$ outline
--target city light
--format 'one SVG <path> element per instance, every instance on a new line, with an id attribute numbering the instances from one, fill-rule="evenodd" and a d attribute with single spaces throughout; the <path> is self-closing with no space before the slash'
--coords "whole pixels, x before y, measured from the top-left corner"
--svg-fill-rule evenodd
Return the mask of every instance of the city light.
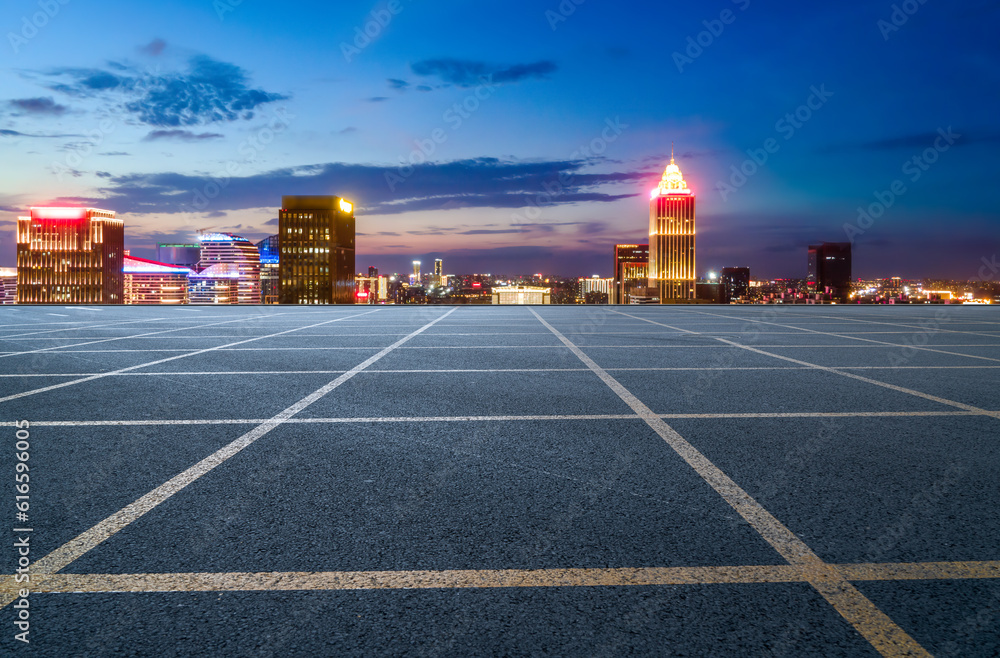
<path id="1" fill-rule="evenodd" d="M 342 211 L 347 214 L 351 214 L 353 211 L 353 204 L 344 199 L 340 199 L 339 206 Z"/>

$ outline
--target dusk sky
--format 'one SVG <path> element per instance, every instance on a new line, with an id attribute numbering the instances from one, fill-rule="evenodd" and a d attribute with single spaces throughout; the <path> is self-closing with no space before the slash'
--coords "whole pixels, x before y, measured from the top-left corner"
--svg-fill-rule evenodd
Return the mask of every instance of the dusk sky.
<path id="1" fill-rule="evenodd" d="M 406 271 L 412 259 L 444 258 L 446 271 L 610 276 L 613 243 L 647 241 L 649 197 L 670 157 L 671 141 L 687 182 L 697 195 L 698 270 L 748 264 L 758 277 L 804 277 L 808 243 L 855 239 L 854 276 L 937 276 L 971 279 L 1000 246 L 1000 193 L 996 166 L 1000 135 L 1000 1 L 801 3 L 762 0 L 618 3 L 595 0 L 471 2 L 274 2 L 263 0 L 173 0 L 167 3 L 94 0 L 6 0 L 2 10 L 0 245 L 0 266 L 14 265 L 14 220 L 30 206 L 59 202 L 115 210 L 126 222 L 126 246 L 137 256 L 154 257 L 156 242 L 191 242 L 200 228 L 232 232 L 256 241 L 275 232 L 282 194 L 331 194 L 355 201 L 358 219 L 357 270 Z M 859 224 L 858 208 L 880 203 L 890 207 Z M 753 165 L 748 150 L 767 162 Z"/>

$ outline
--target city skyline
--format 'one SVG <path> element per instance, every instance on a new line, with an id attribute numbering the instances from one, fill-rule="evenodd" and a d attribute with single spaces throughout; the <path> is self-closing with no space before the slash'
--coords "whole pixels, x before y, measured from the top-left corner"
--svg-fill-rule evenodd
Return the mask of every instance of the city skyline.
<path id="1" fill-rule="evenodd" d="M 189 243 L 198 228 L 234 232 L 256 242 L 274 233 L 281 194 L 341 194 L 358 204 L 358 261 L 405 273 L 411 261 L 443 258 L 459 271 L 551 272 L 560 275 L 609 275 L 608 246 L 644 242 L 647 198 L 677 142 L 677 161 L 699 199 L 699 270 L 746 264 L 761 277 L 801 276 L 807 244 L 854 240 L 856 276 L 973 278 L 992 248 L 999 194 L 987 178 L 996 129 L 996 53 L 987 47 L 998 16 L 990 5 L 928 6 L 893 20 L 892 8 L 849 3 L 815 9 L 781 3 L 781 12 L 743 0 L 708 7 L 644 8 L 643 19 L 598 5 L 511 3 L 500 9 L 456 5 L 431 13 L 404 2 L 375 5 L 302 3 L 277 14 L 264 5 L 189 2 L 146 10 L 142 29 L 116 3 L 100 3 L 84 12 L 63 4 L 42 28 L 28 29 L 35 5 L 13 6 L 5 15 L 11 56 L 5 69 L 0 138 L 17 157 L 2 165 L 7 186 L 0 196 L 0 266 L 13 266 L 15 216 L 31 205 L 80 205 L 113 209 L 129 226 L 127 247 L 138 257 L 155 258 L 155 243 Z M 127 25 L 128 31 L 78 54 L 71 44 L 77 30 L 112 31 Z M 459 26 L 486 22 L 492 31 L 471 36 Z M 423 36 L 434 27 L 442 37 L 429 43 Z M 755 47 L 760 38 L 770 38 L 771 50 Z"/>

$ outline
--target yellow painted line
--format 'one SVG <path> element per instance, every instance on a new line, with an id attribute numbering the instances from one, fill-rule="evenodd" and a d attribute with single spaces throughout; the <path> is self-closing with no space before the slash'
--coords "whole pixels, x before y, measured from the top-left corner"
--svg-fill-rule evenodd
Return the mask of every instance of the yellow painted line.
<path id="1" fill-rule="evenodd" d="M 777 551 L 792 565 L 807 567 L 812 574 L 808 581 L 882 656 L 931 656 L 922 647 L 834 569 L 822 561 L 804 542 L 640 400 L 589 357 L 577 346 L 546 321 L 533 308 L 527 309 L 601 379 L 629 406 L 683 459 Z"/>
<path id="2" fill-rule="evenodd" d="M 708 567 L 574 569 L 399 571 L 215 573 L 139 574 L 49 574 L 32 577 L 32 591 L 48 593 L 171 592 L 207 591 L 369 590 L 378 589 L 447 589 L 646 586 L 797 582 L 804 579 L 801 568 L 789 565 Z M 4 589 L 11 586 L 5 582 Z"/>
<path id="3" fill-rule="evenodd" d="M 967 561 L 961 562 L 894 563 L 850 564 L 836 565 L 838 569 L 845 579 L 852 581 L 914 580 L 1000 579 L 1000 561 Z"/>
<path id="4" fill-rule="evenodd" d="M 101 521 L 91 528 L 33 563 L 31 571 L 38 574 L 56 573 L 168 499 L 187 486 L 240 452 L 277 427 L 391 352 L 397 347 L 425 331 L 453 313 L 457 309 L 453 309 L 370 357 L 358 365 L 225 446 L 115 513 Z"/>
<path id="5" fill-rule="evenodd" d="M 558 587 L 608 587 L 787 583 L 824 580 L 824 574 L 811 567 L 791 565 L 747 565 L 742 566 L 659 567 L 590 569 L 584 568 L 525 570 L 444 570 L 325 572 L 153 573 L 147 574 L 36 574 L 31 576 L 30 591 L 41 593 L 188 592 L 193 591 L 259 591 L 417 589 L 537 588 Z M 885 563 L 826 565 L 846 581 L 939 580 L 1000 578 L 1000 561 L 985 562 Z M 22 587 L 9 575 L 0 579 L 0 599 Z M 825 578 L 829 583 L 838 584 L 840 579 Z"/>

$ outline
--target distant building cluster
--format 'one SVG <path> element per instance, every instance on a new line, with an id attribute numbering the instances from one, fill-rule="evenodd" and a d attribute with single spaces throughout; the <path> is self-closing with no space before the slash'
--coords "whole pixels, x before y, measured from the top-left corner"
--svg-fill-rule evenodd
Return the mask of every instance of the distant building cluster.
<path id="1" fill-rule="evenodd" d="M 696 195 L 687 185 L 673 155 L 649 201 L 648 244 L 614 244 L 612 277 L 591 276 L 570 279 L 541 275 L 446 274 L 440 257 L 427 268 L 417 259 L 408 273 L 385 275 L 372 265 L 366 273 L 354 271 L 356 227 L 353 203 L 337 196 L 284 196 L 278 214 L 278 232 L 256 243 L 232 233 L 199 231 L 197 242 L 157 245 L 156 260 L 132 256 L 124 249 L 125 227 L 114 211 L 90 208 L 32 207 L 29 215 L 17 217 L 17 268 L 0 268 L 0 304 L 250 305 L 255 304 L 323 305 L 328 304 L 717 304 L 746 303 L 813 304 L 854 303 L 990 303 L 1000 292 L 953 282 L 905 282 L 898 278 L 864 282 L 852 280 L 852 244 L 826 242 L 808 246 L 805 279 L 752 280 L 749 267 L 733 266 L 699 277 L 697 267 Z"/>
<path id="2" fill-rule="evenodd" d="M 17 221 L 17 268 L 13 271 L 4 270 L 0 279 L 0 302 L 25 304 L 246 305 L 257 304 L 339 304 L 355 302 L 354 260 L 355 232 L 353 205 L 342 198 L 326 196 L 285 196 L 279 214 L 278 233 L 256 244 L 232 233 L 202 233 L 194 244 L 158 244 L 156 261 L 132 256 L 124 250 L 124 224 L 113 211 L 88 208 L 34 207 Z"/>

